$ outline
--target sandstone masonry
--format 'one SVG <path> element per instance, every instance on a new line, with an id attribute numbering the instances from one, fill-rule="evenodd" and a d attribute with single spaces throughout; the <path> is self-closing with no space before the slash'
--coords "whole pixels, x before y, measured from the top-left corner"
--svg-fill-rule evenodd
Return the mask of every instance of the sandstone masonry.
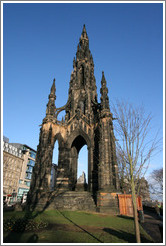
<path id="1" fill-rule="evenodd" d="M 102 206 L 102 211 L 109 210 L 110 206 L 115 207 L 117 203 L 115 194 L 119 189 L 118 171 L 115 144 L 115 139 L 113 131 L 113 117 L 110 111 L 108 93 L 104 72 L 102 72 L 101 87 L 100 91 L 101 95 L 101 102 L 98 102 L 96 89 L 96 81 L 94 75 L 94 64 L 92 55 L 89 49 L 89 39 L 84 25 L 77 49 L 76 56 L 73 61 L 73 69 L 71 76 L 67 103 L 62 107 L 56 108 L 55 104 L 56 96 L 55 78 L 49 95 L 49 100 L 47 105 L 46 116 L 43 120 L 40 132 L 39 144 L 37 150 L 36 162 L 33 171 L 32 181 L 28 198 L 28 205 L 32 209 L 38 208 L 43 209 L 49 208 L 74 209 L 86 210 L 89 206 L 93 211 L 97 206 L 98 212 Z M 77 190 L 77 163 L 79 151 L 86 144 L 88 148 L 88 169 L 87 186 Z M 50 192 L 50 183 L 53 149 L 56 141 L 58 141 L 59 147 L 59 156 L 56 182 L 54 191 Z M 66 112 L 65 119 L 61 121 L 56 120 L 58 115 L 63 109 Z M 107 200 L 102 200 L 104 196 Z"/>

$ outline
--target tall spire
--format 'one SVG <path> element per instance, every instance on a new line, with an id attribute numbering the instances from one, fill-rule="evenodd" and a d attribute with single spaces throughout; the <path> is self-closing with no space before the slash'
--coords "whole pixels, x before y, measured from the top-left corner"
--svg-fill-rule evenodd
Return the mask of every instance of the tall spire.
<path id="1" fill-rule="evenodd" d="M 91 120 L 91 122 L 93 121 L 94 117 L 94 113 L 91 104 L 92 101 L 95 102 L 97 101 L 96 82 L 94 75 L 94 67 L 93 58 L 89 48 L 89 41 L 85 26 L 84 24 L 82 31 L 77 48 L 76 56 L 73 60 L 73 70 L 71 74 L 69 93 L 69 101 L 72 101 L 71 102 L 66 113 L 67 114 L 66 119 L 70 119 L 80 110 L 80 102 L 82 106 L 81 108 L 85 108 L 80 112 L 84 112 L 87 118 Z"/>
<path id="2" fill-rule="evenodd" d="M 110 110 L 109 103 L 108 93 L 108 89 L 106 85 L 106 81 L 103 70 L 102 73 L 101 87 L 100 91 L 101 95 L 101 109 L 104 110 L 104 109 L 106 110 Z"/>
<path id="3" fill-rule="evenodd" d="M 55 79 L 54 77 L 53 83 L 51 88 L 50 93 L 48 97 L 49 101 L 48 102 L 46 112 L 46 117 L 47 119 L 52 118 L 55 114 L 55 108 L 56 110 L 55 103 L 56 97 L 55 93 L 56 91 L 55 83 Z"/>
<path id="4" fill-rule="evenodd" d="M 88 36 L 86 30 L 85 25 L 84 23 L 83 28 L 81 36 L 82 39 L 88 39 Z"/>
<path id="5" fill-rule="evenodd" d="M 85 58 L 89 60 L 90 58 L 89 42 L 88 36 L 86 30 L 85 26 L 84 24 L 81 36 L 79 40 L 79 43 L 77 48 L 76 59 L 79 60 L 85 59 Z"/>
<path id="6" fill-rule="evenodd" d="M 53 82 L 50 92 L 49 99 L 51 98 L 55 100 L 56 100 L 56 95 L 55 94 L 56 90 L 55 83 L 55 79 L 54 77 Z"/>

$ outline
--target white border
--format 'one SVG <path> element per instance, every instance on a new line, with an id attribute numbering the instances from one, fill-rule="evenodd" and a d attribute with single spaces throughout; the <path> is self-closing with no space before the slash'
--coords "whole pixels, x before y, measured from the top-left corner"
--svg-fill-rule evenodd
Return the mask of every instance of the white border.
<path id="1" fill-rule="evenodd" d="M 165 41 L 165 1 L 163 4 L 163 215 L 164 213 L 163 220 L 163 241 L 165 244 L 165 232 L 164 234 L 165 230 L 165 174 L 166 176 L 165 171 L 165 160 L 166 162 L 165 155 L 165 147 L 166 149 L 165 142 L 165 44 L 166 46 Z"/>
<path id="2" fill-rule="evenodd" d="M 3 228 L 3 3 L 1 2 L 2 3 L 1 6 L 1 228 Z M 1 244 L 3 241 L 3 230 L 1 230 Z"/>
<path id="3" fill-rule="evenodd" d="M 29 0 L 25 1 L 8 1 L 2 0 L 2 2 L 1 0 L 2 4 L 7 3 L 165 3 L 165 1 L 138 1 L 140 0 L 136 1 L 100 1 L 102 0 L 96 1 L 83 1 L 85 0 L 79 1 L 69 1 L 71 0 L 67 1 L 44 1 L 46 0 L 40 1 L 27 1 Z"/>
<path id="4" fill-rule="evenodd" d="M 1 3 L 1 163 L 3 163 L 3 119 L 3 67 L 3 4 L 8 3 L 162 3 L 163 5 L 163 177 L 164 175 L 163 187 L 165 187 L 165 146 L 165 94 L 165 1 L 112 1 L 4 1 L 2 0 Z M 47 243 L 47 245 L 99 245 L 115 245 L 115 243 Z M 141 245 L 165 245 L 165 233 L 163 233 L 163 243 L 141 243 Z M 3 165 L 1 165 L 1 200 L 2 200 L 3 188 Z M 1 230 L 1 245 L 19 245 L 19 243 L 3 243 L 3 231 Z M 3 228 L 3 209 L 2 202 L 1 203 L 1 229 Z M 138 243 L 116 243 L 116 245 L 138 245 Z M 165 217 L 163 217 L 163 232 L 165 232 Z M 21 243 L 21 245 L 34 245 L 33 243 Z M 164 204 L 165 194 L 165 188 L 163 191 L 163 202 Z M 46 245 L 46 243 L 35 243 L 35 245 L 42 245 Z M 165 206 L 163 206 L 163 213 L 165 216 Z"/>

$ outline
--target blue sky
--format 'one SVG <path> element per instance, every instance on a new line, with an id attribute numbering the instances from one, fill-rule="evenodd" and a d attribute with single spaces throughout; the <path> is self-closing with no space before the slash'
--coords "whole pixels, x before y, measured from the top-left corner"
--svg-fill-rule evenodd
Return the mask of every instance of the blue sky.
<path id="1" fill-rule="evenodd" d="M 85 24 L 89 39 L 90 49 L 94 60 L 95 68 L 95 74 L 98 96 L 100 100 L 100 86 L 102 70 L 104 70 L 109 92 L 110 102 L 115 102 L 116 99 L 123 99 L 135 105 L 139 105 L 143 104 L 146 112 L 152 114 L 152 137 L 160 128 L 160 136 L 162 136 L 163 118 L 163 65 L 162 60 L 163 50 L 162 19 L 162 3 L 50 3 L 5 3 L 3 15 L 3 67 L 3 134 L 12 142 L 24 143 L 36 149 L 39 141 L 39 126 L 45 116 L 46 108 L 48 97 L 54 76 L 56 79 L 56 107 L 63 106 L 67 101 L 69 84 L 73 61 L 84 23 Z M 162 151 L 156 157 L 151 160 L 150 172 L 154 168 L 161 167 L 163 163 L 162 156 Z M 82 156 L 79 161 L 81 166 L 85 166 L 86 152 L 81 150 Z"/>

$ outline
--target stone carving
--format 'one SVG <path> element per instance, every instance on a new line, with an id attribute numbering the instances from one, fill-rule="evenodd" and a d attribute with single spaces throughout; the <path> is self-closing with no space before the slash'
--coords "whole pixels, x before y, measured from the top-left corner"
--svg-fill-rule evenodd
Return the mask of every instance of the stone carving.
<path id="1" fill-rule="evenodd" d="M 80 184 L 85 184 L 86 182 L 86 176 L 84 172 L 82 172 L 82 175 L 78 178 L 77 183 Z"/>

